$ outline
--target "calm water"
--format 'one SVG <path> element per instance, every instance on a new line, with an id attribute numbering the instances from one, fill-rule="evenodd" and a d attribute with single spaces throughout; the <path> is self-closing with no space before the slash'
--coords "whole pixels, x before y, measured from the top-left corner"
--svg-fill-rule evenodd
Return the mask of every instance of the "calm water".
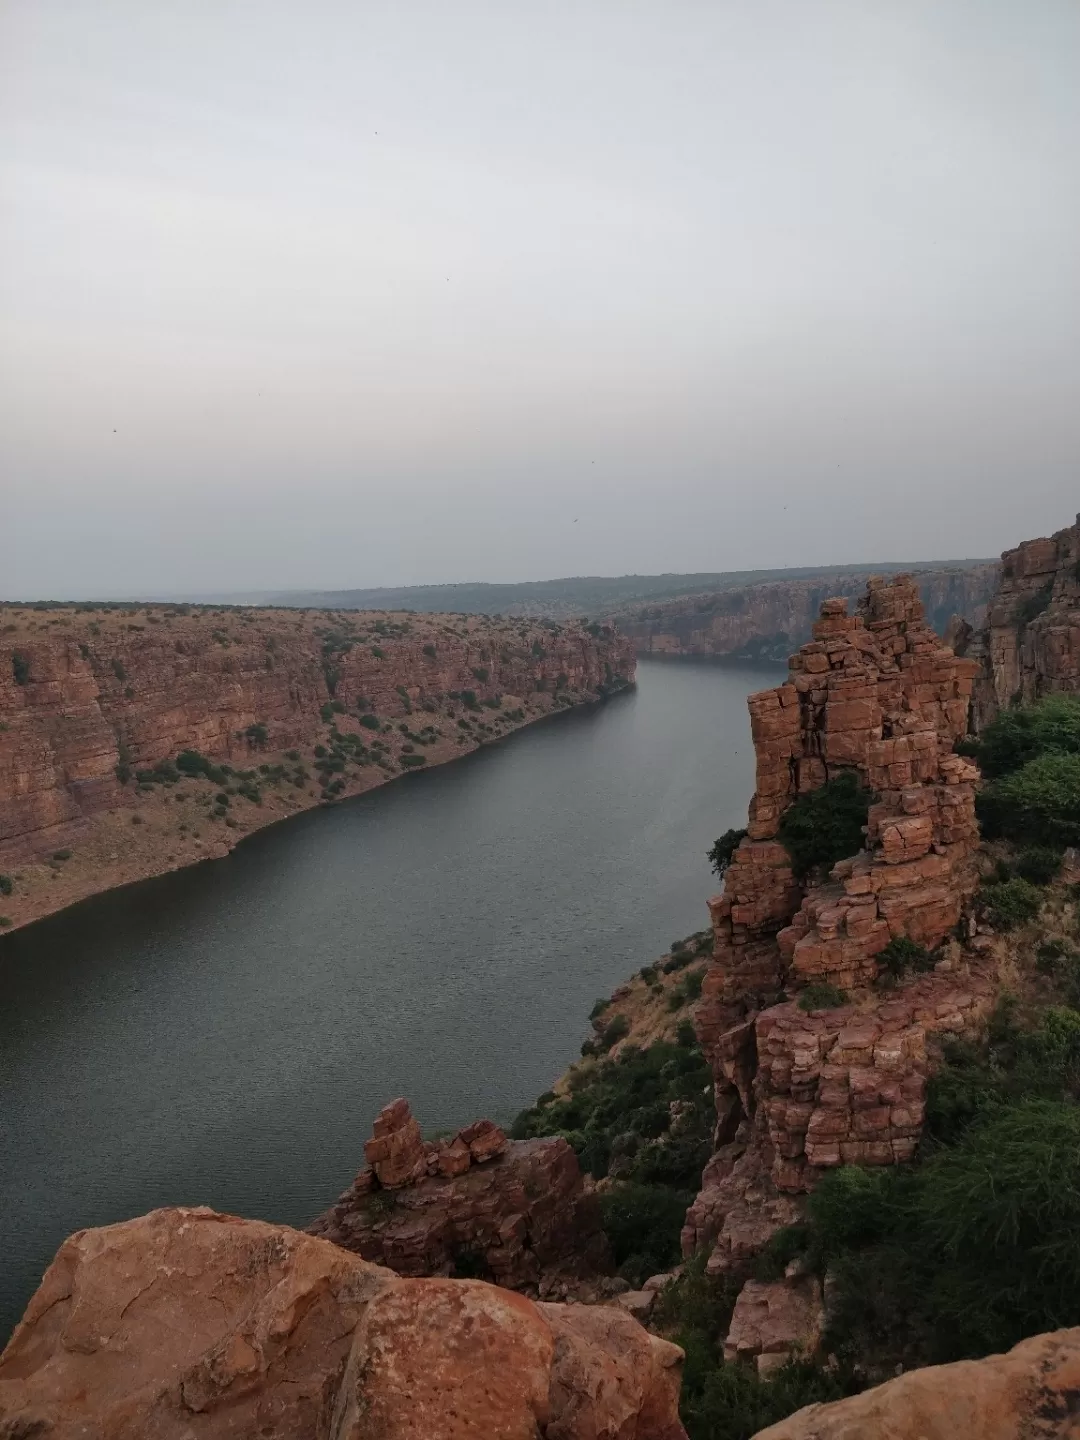
<path id="1" fill-rule="evenodd" d="M 640 664 L 638 690 L 524 732 L 462 760 L 255 835 L 228 858 L 99 897 L 0 941 L 0 1333 L 6 1336 L 60 1240 L 75 1228 L 114 1221 L 165 1203 L 198 1203 L 274 1221 L 304 1224 L 335 1197 L 359 1167 L 372 1116 L 387 1099 L 406 1093 L 425 1130 L 456 1126 L 483 1114 L 506 1122 L 540 1093 L 578 1052 L 591 1003 L 678 937 L 705 926 L 711 881 L 703 853 L 720 831 L 743 822 L 753 777 L 745 694 L 776 682 L 776 670 L 653 662 Z"/>

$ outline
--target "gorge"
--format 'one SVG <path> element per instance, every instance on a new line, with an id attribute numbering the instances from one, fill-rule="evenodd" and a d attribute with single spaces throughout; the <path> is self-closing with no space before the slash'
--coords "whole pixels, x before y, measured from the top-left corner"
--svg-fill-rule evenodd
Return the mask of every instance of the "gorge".
<path id="1" fill-rule="evenodd" d="M 857 1376 L 837 1337 L 851 1322 L 851 1277 L 835 1267 L 845 1259 L 868 1265 L 865 1304 L 880 1327 L 883 1301 L 874 1226 L 893 1224 L 905 1201 L 994 1130 L 1032 1117 L 1052 1135 L 1075 1132 L 1076 885 L 1080 856 L 1058 853 L 1037 886 L 1023 879 L 1030 861 L 1007 839 L 981 843 L 976 814 L 980 737 L 1009 706 L 1077 689 L 1078 527 L 1007 553 L 985 627 L 954 625 L 955 652 L 928 625 L 917 581 L 905 575 L 870 579 L 854 611 L 842 595 L 826 599 L 784 682 L 749 696 L 755 787 L 744 832 L 731 804 L 711 813 L 733 826 L 711 851 L 725 888 L 710 904 L 712 932 L 681 943 L 593 1010 L 595 1039 L 512 1140 L 474 1103 L 440 1115 L 420 1090 L 421 1110 L 456 1133 L 425 1140 L 403 1099 L 383 1108 L 364 1150 L 369 1164 L 312 1231 L 404 1276 L 482 1274 L 543 1297 L 552 1277 L 602 1274 L 608 1265 L 595 1211 L 637 1172 L 625 1159 L 696 1154 L 700 1113 L 684 1089 L 623 1118 L 649 1126 L 629 1148 L 610 1115 L 601 1148 L 597 1102 L 574 1103 L 607 1073 L 641 1074 L 655 1045 L 670 1075 L 707 1065 L 715 1120 L 698 1195 L 684 1215 L 682 1265 L 669 1275 L 631 1266 L 637 1290 L 614 1297 L 595 1289 L 580 1309 L 595 1316 L 569 1343 L 560 1306 L 540 1304 L 536 1335 L 560 1334 L 513 1423 L 571 1437 L 609 1433 L 644 1440 L 683 1440 L 674 1405 L 683 1351 L 689 1355 L 682 1415 L 691 1437 L 744 1435 L 793 1408 L 765 1410 L 724 1371 L 789 1386 L 805 1400 L 826 1400 L 939 1353 L 986 1354 L 963 1324 L 935 1337 L 916 1297 L 903 1295 L 909 1334 L 863 1339 Z M 944 1405 L 961 1432 L 991 1440 L 1038 1405 L 1045 1435 L 1063 1435 L 1079 1348 L 1075 1331 L 1060 1331 L 955 1372 L 925 1370 L 853 1399 L 813 1405 L 769 1435 L 843 1436 L 871 1423 L 901 1440 L 931 1432 Z M 74 1274 L 103 1314 L 113 1293 L 93 1267 L 107 1253 L 139 1265 L 152 1245 L 185 1246 L 187 1230 L 222 1223 L 211 1212 L 162 1211 L 62 1251 L 8 1363 L 8 1401 L 28 1423 L 48 1411 L 50 1386 L 74 1395 L 80 1377 L 49 1338 L 42 1316 L 57 1303 L 67 1335 Z M 275 1358 L 256 1334 L 214 1325 L 211 1345 L 183 1382 L 208 1436 L 245 1389 L 248 1349 L 258 1355 L 256 1397 L 273 1395 Z M 418 1345 L 441 1376 L 464 1305 L 497 1306 L 475 1282 L 446 1280 L 421 1302 L 395 1290 L 393 1330 L 381 1329 L 383 1355 Z M 319 1435 L 367 1435 L 358 1419 L 383 1405 L 363 1307 L 348 1319 L 350 1355 Z M 289 1232 L 259 1235 L 233 1237 L 315 1268 L 338 1263 Z M 968 1100 L 969 1077 L 1020 1064 L 1016 1093 Z M 1032 1329 L 992 1298 L 983 1320 L 1002 1350 Z M 909 1260 L 924 1287 L 950 1261 L 914 1231 Z M 641 692 L 564 722 L 614 726 L 641 702 Z M 21 1390 L 23 1354 L 48 1355 L 56 1380 Z M 506 1338 L 519 1322 L 489 1307 L 499 1365 L 515 1367 Z M 410 1327 L 419 1303 L 447 1316 L 437 1336 L 416 1337 Z M 589 1379 L 634 1353 L 638 1385 L 621 1370 L 614 1391 Z M 670 723 L 643 735 L 642 758 L 673 749 Z M 847 1236 L 836 1253 L 820 1249 L 826 1223 Z M 704 1428 L 743 1403 L 738 1430 Z M 989 1276 L 1000 1260 L 990 1239 L 975 1262 Z M 349 1281 L 370 1290 L 376 1315 L 387 1278 Z M 723 1328 L 700 1330 L 706 1292 Z M 452 1418 L 440 1411 L 428 1432 L 456 1436 Z M 713 1346 L 713 1391 L 695 1345 Z M 662 685 L 678 687 L 693 667 L 666 668 Z M 572 732 L 561 727 L 517 738 L 515 746 Z M 1025 902 L 1011 919 L 995 895 Z M 830 1204 L 851 1211 L 851 1221 L 828 1220 Z M 598 1418 L 603 1395 L 623 1416 Z M 570 1344 L 574 1375 L 558 1370 Z M 700 992 L 691 1028 L 683 1008 Z M 594 1192 L 576 1161 L 599 1179 Z"/>
<path id="2" fill-rule="evenodd" d="M 366 790 L 399 774 L 453 758 L 531 721 L 614 692 L 634 682 L 634 654 L 612 626 L 498 621 L 484 617 L 203 609 L 188 606 L 0 606 L 0 908 L 5 926 L 21 924 L 104 889 L 227 853 L 242 835 L 289 814 Z"/>

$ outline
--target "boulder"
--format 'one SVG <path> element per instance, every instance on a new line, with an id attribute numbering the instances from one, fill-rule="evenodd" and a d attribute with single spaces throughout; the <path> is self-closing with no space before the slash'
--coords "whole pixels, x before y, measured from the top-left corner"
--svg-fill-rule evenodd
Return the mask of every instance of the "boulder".
<path id="1" fill-rule="evenodd" d="M 645 1331 L 624 1311 L 538 1304 L 480 1281 L 404 1280 L 325 1241 L 285 1228 L 196 1209 L 162 1209 L 124 1224 L 79 1232 L 63 1244 L 0 1360 L 0 1435 L 38 1440 L 370 1440 L 537 1440 L 686 1440 L 677 1412 L 682 1351 Z"/>
<path id="2" fill-rule="evenodd" d="M 911 1371 L 859 1395 L 837 1402 L 811 1405 L 759 1433 L 753 1440 L 886 1440 L 1074 1440 L 1080 1431 L 1077 1415 L 1077 1397 L 1080 1393 L 1080 1327 L 1045 1334 L 1022 1342 L 1006 1354 Z"/>

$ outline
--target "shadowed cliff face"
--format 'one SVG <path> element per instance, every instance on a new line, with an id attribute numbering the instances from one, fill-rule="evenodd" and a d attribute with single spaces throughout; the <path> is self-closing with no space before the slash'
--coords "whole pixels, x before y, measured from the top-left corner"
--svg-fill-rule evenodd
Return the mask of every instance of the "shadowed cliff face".
<path id="1" fill-rule="evenodd" d="M 1016 701 L 1027 704 L 1049 693 L 1080 691 L 1080 515 L 1075 524 L 1048 537 L 1027 541 L 1002 555 L 999 584 L 989 604 L 985 627 L 962 632 L 958 646 L 981 664 L 973 698 L 972 717 L 975 730 L 983 728 L 999 710 Z"/>
<path id="2" fill-rule="evenodd" d="M 615 629 L 470 617 L 149 607 L 105 610 L 8 606 L 0 609 L 0 871 L 28 867 L 0 908 L 16 924 L 107 887 L 226 851 L 246 831 L 314 803 L 367 789 L 409 769 L 451 758 L 533 719 L 619 689 L 634 680 L 634 653 Z M 168 763 L 186 750 L 231 767 L 233 774 L 194 774 L 178 776 Z M 181 795 L 204 806 L 200 824 L 173 804 Z"/>
<path id="3" fill-rule="evenodd" d="M 633 642 L 639 655 L 708 655 L 785 660 L 793 648 L 808 640 L 823 600 L 840 596 L 852 602 L 864 593 L 871 575 L 869 571 L 759 584 L 704 593 L 617 612 L 620 627 Z M 973 626 L 981 625 L 997 576 L 997 566 L 986 564 L 962 568 L 915 572 L 928 623 L 943 633 L 953 616 L 962 616 Z"/>

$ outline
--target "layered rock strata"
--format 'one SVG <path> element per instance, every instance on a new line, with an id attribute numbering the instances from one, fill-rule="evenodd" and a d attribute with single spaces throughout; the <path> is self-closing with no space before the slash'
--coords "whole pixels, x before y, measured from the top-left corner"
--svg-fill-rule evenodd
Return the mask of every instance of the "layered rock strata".
<path id="1" fill-rule="evenodd" d="M 1002 555 L 999 584 L 990 602 L 985 626 L 967 626 L 957 634 L 958 647 L 978 662 L 980 666 L 973 697 L 973 729 L 980 729 L 1002 709 L 1015 702 L 1029 703 L 1051 693 L 1080 691 L 1080 515 L 1076 523 L 1048 537 L 1027 541 Z"/>
<path id="2" fill-rule="evenodd" d="M 793 580 L 777 580 L 685 596 L 642 607 L 626 608 L 616 614 L 621 628 L 633 642 L 639 655 L 674 656 L 678 655 L 786 659 L 792 648 L 809 639 L 823 599 L 838 597 L 854 602 L 865 590 L 871 571 Z M 964 617 L 970 626 L 981 627 L 997 578 L 997 566 L 982 563 L 963 568 L 919 571 L 917 577 L 926 609 L 941 631 L 953 616 Z"/>
<path id="3" fill-rule="evenodd" d="M 573 1149 L 560 1137 L 511 1142 L 490 1120 L 477 1121 L 450 1138 L 426 1143 L 405 1099 L 388 1104 L 376 1119 L 372 1138 L 364 1145 L 367 1165 L 337 1202 L 308 1228 L 313 1233 L 408 1277 L 480 1272 L 504 1287 L 552 1293 L 569 1283 L 610 1269 L 610 1255 L 600 1224 L 597 1198 L 582 1176 Z"/>
<path id="4" fill-rule="evenodd" d="M 283 1440 L 459 1440 L 480 1436 L 530 1440 L 541 1434 L 561 1440 L 686 1440 L 677 1412 L 682 1350 L 648 1333 L 622 1309 L 540 1304 L 480 1281 L 403 1279 L 323 1241 L 283 1227 L 219 1215 L 207 1209 L 170 1209 L 107 1228 L 79 1232 L 63 1244 L 0 1360 L 0 1433 L 13 1437 L 90 1437 L 100 1440 L 227 1440 L 257 1435 Z"/>
<path id="5" fill-rule="evenodd" d="M 934 972 L 885 995 L 868 989 L 881 968 L 878 956 L 891 940 L 906 937 L 932 950 L 955 931 L 976 881 L 973 859 L 979 837 L 973 808 L 977 769 L 951 748 L 965 731 L 975 663 L 956 657 L 926 625 L 917 589 L 908 576 L 871 581 L 855 616 L 842 598 L 825 601 L 811 641 L 791 658 L 789 682 L 748 701 L 758 770 L 747 835 L 735 852 L 721 895 L 710 901 L 715 943 L 696 1016 L 697 1032 L 713 1069 L 717 1103 L 717 1149 L 684 1230 L 684 1250 L 712 1247 L 711 1269 L 738 1269 L 773 1230 L 796 1216 L 795 1197 L 809 1189 L 823 1169 L 843 1163 L 893 1164 L 913 1158 L 922 1126 L 930 1036 L 971 1027 L 991 1004 L 990 978 L 947 959 Z M 849 770 L 874 792 L 863 851 L 835 865 L 826 881 L 800 885 L 779 835 L 781 816 L 798 797 Z M 855 992 L 848 1004 L 806 1013 L 793 998 L 810 983 L 824 982 Z"/>
<path id="6" fill-rule="evenodd" d="M 541 716 L 616 690 L 634 679 L 633 649 L 613 628 L 462 617 L 159 607 L 96 608 L 0 606 L 0 871 L 28 870 L 0 907 L 15 925 L 100 889 L 224 852 L 246 831 L 326 798 L 317 775 L 320 745 L 335 797 L 369 788 L 408 768 L 451 758 Z M 271 777 L 256 800 L 237 799 L 225 824 L 162 804 L 169 792 L 137 783 L 139 775 L 187 750 Z M 205 799 L 222 785 L 196 776 L 184 781 L 188 800 L 202 787 Z M 42 868 L 58 848 L 75 852 L 61 872 Z M 335 731 L 351 745 L 337 761 Z M 130 829 L 134 812 L 147 829 Z"/>

